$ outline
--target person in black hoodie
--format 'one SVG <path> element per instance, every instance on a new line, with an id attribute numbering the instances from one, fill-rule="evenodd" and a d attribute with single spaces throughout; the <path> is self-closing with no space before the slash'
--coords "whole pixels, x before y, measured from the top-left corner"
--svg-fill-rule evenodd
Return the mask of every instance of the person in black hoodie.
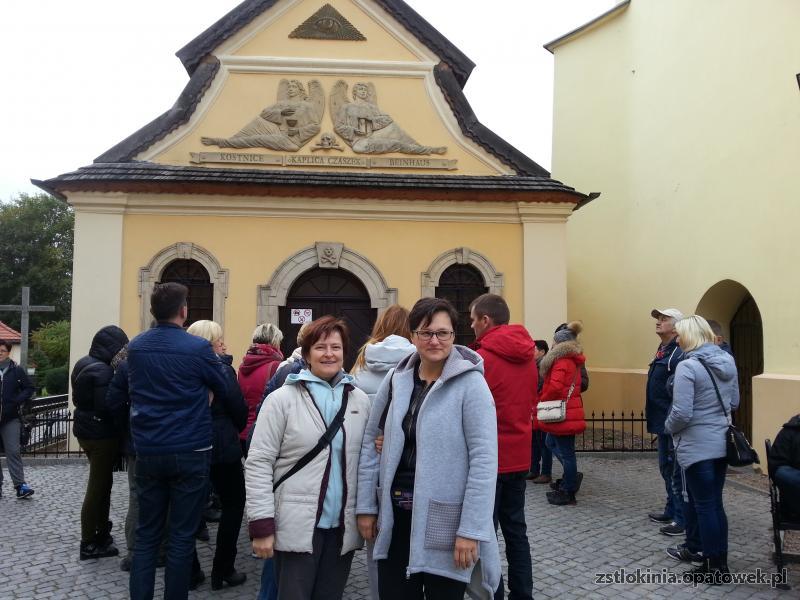
<path id="1" fill-rule="evenodd" d="M 800 519 L 800 414 L 795 416 L 785 423 L 775 439 L 768 457 L 769 473 L 779 488 L 782 504 L 791 518 Z"/>
<path id="2" fill-rule="evenodd" d="M 220 325 L 213 321 L 201 320 L 194 323 L 187 329 L 188 333 L 208 340 L 225 366 L 228 393 L 223 402 L 215 398 L 211 402 L 212 426 L 212 453 L 210 479 L 220 497 L 222 512 L 218 529 L 211 578 L 212 590 L 222 589 L 224 581 L 230 586 L 242 585 L 246 580 L 246 574 L 235 571 L 238 539 L 244 512 L 245 498 L 245 484 L 242 463 L 242 450 L 238 435 L 247 425 L 248 409 L 238 384 L 236 373 L 232 366 L 232 356 L 227 354 Z"/>
<path id="3" fill-rule="evenodd" d="M 119 550 L 114 546 L 109 518 L 110 498 L 113 481 L 113 467 L 119 456 L 122 433 L 121 425 L 124 421 L 124 415 L 116 414 L 107 408 L 106 399 L 108 387 L 114 374 L 112 360 L 128 344 L 128 337 L 120 327 L 111 325 L 101 329 L 95 334 L 88 354 L 76 363 L 71 374 L 72 398 L 74 406 L 74 433 L 87 456 L 90 466 L 88 482 L 81 513 L 81 527 L 80 560 L 117 556 Z"/>
<path id="4" fill-rule="evenodd" d="M 34 490 L 26 484 L 20 452 L 20 407 L 34 395 L 34 389 L 24 369 L 15 363 L 10 357 L 12 346 L 11 342 L 4 340 L 0 340 L 0 443 L 6 456 L 7 465 L 18 499 L 28 498 L 34 494 Z M 0 497 L 2 497 L 3 472 L 0 468 Z"/>

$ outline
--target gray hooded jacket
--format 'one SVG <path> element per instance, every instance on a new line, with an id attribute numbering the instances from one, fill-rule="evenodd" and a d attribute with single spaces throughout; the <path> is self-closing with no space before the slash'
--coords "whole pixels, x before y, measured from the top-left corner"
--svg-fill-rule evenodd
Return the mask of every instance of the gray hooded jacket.
<path id="1" fill-rule="evenodd" d="M 719 403 L 712 381 L 700 360 L 707 365 L 715 377 L 727 414 L 739 406 L 739 392 L 737 371 L 733 357 L 712 343 L 707 343 L 687 354 L 687 359 L 680 363 L 675 372 L 672 407 L 665 423 L 665 430 L 673 436 L 678 462 L 683 470 L 700 461 L 726 457 L 725 435 L 729 422 Z"/>
<path id="2" fill-rule="evenodd" d="M 380 342 L 368 345 L 365 350 L 365 357 L 366 367 L 353 372 L 354 379 L 353 384 L 367 394 L 371 401 L 374 400 L 375 395 L 388 372 L 396 366 L 403 359 L 416 350 L 414 345 L 404 337 L 396 335 L 390 335 Z"/>
<path id="3" fill-rule="evenodd" d="M 492 396 L 483 376 L 483 359 L 471 349 L 456 345 L 445 363 L 442 375 L 432 386 L 419 412 L 416 436 L 417 452 L 408 575 L 420 572 L 434 574 L 469 583 L 488 598 L 499 585 L 500 565 L 498 545 L 492 519 L 497 471 L 497 443 L 496 416 Z M 390 497 L 391 485 L 400 462 L 405 439 L 401 423 L 408 410 L 412 391 L 414 366 L 420 359 L 415 353 L 400 362 L 394 372 L 383 381 L 376 395 L 363 441 L 359 466 L 357 514 L 378 515 L 378 532 L 373 554 L 375 560 L 387 558 L 393 527 L 393 511 Z M 454 563 L 453 553 L 456 536 L 479 541 L 479 566 L 471 569 L 458 569 Z M 389 385 L 394 386 L 385 426 L 382 455 L 376 452 L 374 441 L 379 432 L 379 422 L 387 402 Z"/>

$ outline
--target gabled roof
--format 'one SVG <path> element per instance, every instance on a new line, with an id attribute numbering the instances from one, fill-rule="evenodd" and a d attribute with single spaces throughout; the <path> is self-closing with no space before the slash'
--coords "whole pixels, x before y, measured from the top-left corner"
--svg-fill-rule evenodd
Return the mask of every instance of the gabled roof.
<path id="1" fill-rule="evenodd" d="M 280 0 L 245 0 L 201 34 L 178 51 L 176 55 L 181 61 L 191 77 L 206 56 L 212 53 L 215 48 L 234 35 L 262 13 L 276 4 Z M 475 65 L 469 58 L 407 4 L 401 0 L 374 0 L 452 69 L 461 87 L 465 85 Z"/>
<path id="2" fill-rule="evenodd" d="M 1 321 L 0 322 L 0 340 L 5 340 L 10 342 L 13 344 L 21 344 L 21 334 Z"/>

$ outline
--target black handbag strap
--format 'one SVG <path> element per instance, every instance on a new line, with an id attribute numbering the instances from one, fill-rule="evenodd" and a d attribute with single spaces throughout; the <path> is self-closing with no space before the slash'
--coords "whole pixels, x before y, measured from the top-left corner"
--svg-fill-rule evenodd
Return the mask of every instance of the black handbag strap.
<path id="1" fill-rule="evenodd" d="M 314 447 L 307 453 L 297 461 L 293 467 L 276 481 L 273 486 L 273 493 L 284 482 L 302 469 L 308 464 L 329 445 L 330 445 L 342 426 L 348 402 L 348 397 L 351 387 L 347 384 L 344 390 L 340 408 L 330 425 Z"/>
<path id="2" fill-rule="evenodd" d="M 393 379 L 394 369 L 389 376 L 390 380 L 387 403 L 382 413 L 381 417 L 379 421 L 379 429 L 384 432 L 385 426 L 393 396 Z"/>
<path id="3" fill-rule="evenodd" d="M 731 424 L 731 417 L 729 413 L 725 408 L 718 386 L 717 382 L 710 369 L 702 359 L 696 358 L 706 371 L 711 379 L 718 401 L 727 419 L 729 424 Z"/>

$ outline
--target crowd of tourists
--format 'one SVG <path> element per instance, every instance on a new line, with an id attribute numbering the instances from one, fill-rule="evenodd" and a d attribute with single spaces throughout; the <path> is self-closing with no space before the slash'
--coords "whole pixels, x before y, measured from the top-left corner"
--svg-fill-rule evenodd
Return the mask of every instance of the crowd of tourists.
<path id="1" fill-rule="evenodd" d="M 81 560 L 118 556 L 109 515 L 113 474 L 122 453 L 127 463 L 129 490 L 122 569 L 130 572 L 130 596 L 135 600 L 153 597 L 157 566 L 165 566 L 164 598 L 182 598 L 205 581 L 195 547 L 208 519 L 219 521 L 210 584 L 215 590 L 244 583 L 247 576 L 236 569 L 237 545 L 245 514 L 253 555 L 264 559 L 258 598 L 266 600 L 342 598 L 355 551 L 366 544 L 370 592 L 372 599 L 447 598 L 508 598 L 533 598 L 532 561 L 525 516 L 526 482 L 551 486 L 546 501 L 556 507 L 576 505 L 583 478 L 576 459 L 575 440 L 586 428 L 582 396 L 589 384 L 577 320 L 556 327 L 551 343 L 533 339 L 524 326 L 512 324 L 508 305 L 499 295 L 483 294 L 469 306 L 475 341 L 469 348 L 454 343 L 459 314 L 447 300 L 423 297 L 409 310 L 396 305 L 383 310 L 349 374 L 344 368 L 352 340 L 345 321 L 328 315 L 301 327 L 296 350 L 284 359 L 281 330 L 269 322 L 258 326 L 236 374 L 219 324 L 201 319 L 185 329 L 188 289 L 177 283 L 158 285 L 151 296 L 152 327 L 130 341 L 118 326 L 103 327 L 94 337 L 88 355 L 77 362 L 70 377 L 75 411 L 74 432 L 89 461 L 89 476 L 81 516 Z M 666 489 L 665 509 L 648 515 L 667 536 L 684 536 L 686 541 L 666 551 L 674 559 L 694 564 L 698 574 L 727 572 L 728 528 L 722 497 L 726 471 L 726 430 L 739 400 L 736 365 L 716 323 L 670 308 L 652 311 L 660 343 L 648 373 L 646 405 L 647 429 L 658 438 L 659 469 Z M 23 480 L 14 410 L 33 392 L 26 375 L 7 356 L 10 346 L 0 343 L 2 406 L 0 432 L 19 499 L 34 493 Z M 794 417 L 776 439 L 775 478 L 788 498 L 799 498 L 800 417 Z M 508 566 L 506 582 L 501 573 L 497 530 L 502 532 Z M 562 478 L 553 478 L 552 456 L 562 465 Z M 219 510 L 208 511 L 213 498 Z"/>

